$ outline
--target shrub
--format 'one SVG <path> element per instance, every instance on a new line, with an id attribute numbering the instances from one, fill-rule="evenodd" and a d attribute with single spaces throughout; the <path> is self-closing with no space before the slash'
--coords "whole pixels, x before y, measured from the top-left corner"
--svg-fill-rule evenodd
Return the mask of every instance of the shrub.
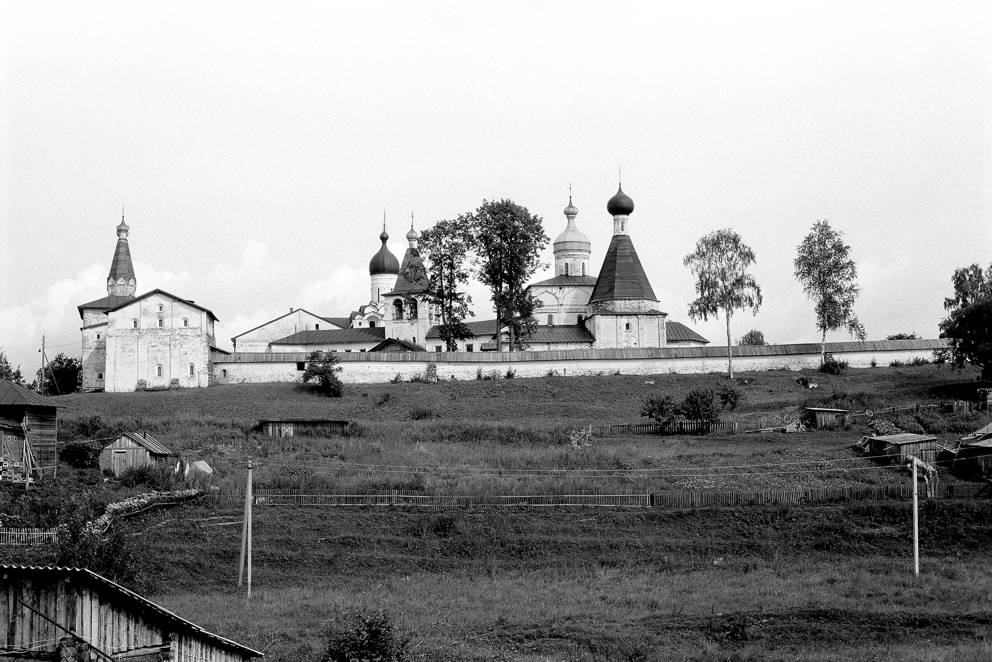
<path id="1" fill-rule="evenodd" d="M 910 433 L 923 434 L 925 430 L 916 419 L 914 416 L 907 414 L 898 414 L 892 421 L 896 426 Z"/>
<path id="2" fill-rule="evenodd" d="M 683 400 L 679 407 L 681 415 L 691 420 L 716 421 L 719 416 L 719 410 L 716 401 L 716 395 L 712 388 L 697 387 L 691 390 Z"/>
<path id="3" fill-rule="evenodd" d="M 908 333 L 902 332 L 887 336 L 885 340 L 912 340 L 919 339 L 919 336 L 914 332 Z"/>
<path id="4" fill-rule="evenodd" d="M 309 355 L 306 364 L 306 368 L 302 377 L 303 383 L 316 382 L 318 390 L 325 395 L 331 397 L 341 397 L 343 386 L 337 374 L 342 370 L 337 357 L 333 352 L 327 352 L 316 350 Z"/>
<path id="5" fill-rule="evenodd" d="M 390 616 L 384 611 L 364 611 L 347 613 L 343 630 L 332 624 L 327 633 L 327 646 L 321 662 L 353 662 L 357 660 L 372 662 L 402 662 L 408 658 L 409 639 L 399 635 Z"/>
<path id="6" fill-rule="evenodd" d="M 744 388 L 739 388 L 731 384 L 721 384 L 717 390 L 717 396 L 721 404 L 721 408 L 731 411 L 734 411 L 743 400 L 745 396 Z"/>
<path id="7" fill-rule="evenodd" d="M 820 372 L 827 373 L 825 374 L 839 375 L 843 374 L 847 369 L 849 364 L 845 361 L 839 361 L 832 358 L 825 361 L 819 368 Z"/>
<path id="8" fill-rule="evenodd" d="M 78 441 L 75 441 L 64 444 L 59 451 L 59 459 L 63 460 L 71 466 L 82 469 L 91 468 L 95 468 L 99 466 L 99 457 L 102 450 L 102 444 L 98 442 Z"/>
<path id="9" fill-rule="evenodd" d="M 120 483 L 125 487 L 146 486 L 157 491 L 171 490 L 175 482 L 172 463 L 164 462 L 155 464 L 146 465 L 126 470 L 119 477 Z"/>
<path id="10" fill-rule="evenodd" d="M 917 367 L 930 364 L 932 362 L 925 357 L 918 356 L 913 359 L 907 364 L 911 366 Z"/>
<path id="11" fill-rule="evenodd" d="M 508 368 L 505 374 L 505 378 L 508 379 L 513 379 L 515 376 L 515 370 L 511 367 L 509 368 Z"/>
<path id="12" fill-rule="evenodd" d="M 380 406 L 387 404 L 391 401 L 391 393 L 385 392 L 380 395 L 377 401 L 377 405 Z"/>
<path id="13" fill-rule="evenodd" d="M 739 339 L 738 344 L 742 346 L 761 346 L 766 345 L 765 337 L 761 331 L 754 329 L 750 330 Z"/>
<path id="14" fill-rule="evenodd" d="M 418 407 L 413 409 L 409 413 L 409 420 L 423 420 L 436 418 L 433 409 L 426 407 Z"/>
<path id="15" fill-rule="evenodd" d="M 670 394 L 650 396 L 642 400 L 641 411 L 641 416 L 650 418 L 663 425 L 672 421 L 678 417 L 679 413 L 679 405 Z"/>
<path id="16" fill-rule="evenodd" d="M 945 418 L 938 413 L 923 411 L 915 414 L 914 418 L 927 433 L 932 434 L 944 434 L 949 432 L 949 425 Z"/>
<path id="17" fill-rule="evenodd" d="M 403 381 L 402 374 L 398 372 L 394 377 L 389 380 L 389 382 L 394 384 L 399 383 Z"/>
<path id="18" fill-rule="evenodd" d="M 895 359 L 897 360 L 893 360 L 889 363 L 890 367 L 904 367 L 906 364 L 902 361 Z"/>

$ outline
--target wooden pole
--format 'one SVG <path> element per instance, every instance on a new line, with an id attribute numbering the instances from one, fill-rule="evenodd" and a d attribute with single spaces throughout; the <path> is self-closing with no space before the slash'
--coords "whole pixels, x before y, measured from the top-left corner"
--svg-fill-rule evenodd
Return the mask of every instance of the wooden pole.
<path id="1" fill-rule="evenodd" d="M 912 470 L 913 528 L 914 566 L 914 575 L 919 576 L 919 541 L 918 518 L 918 498 L 917 475 L 917 465 L 918 461 L 915 456 L 911 456 Z"/>
<path id="2" fill-rule="evenodd" d="M 237 587 L 243 586 L 246 555 L 248 548 L 249 522 L 250 516 L 251 486 L 252 464 L 250 458 L 248 461 L 248 469 L 246 481 L 245 498 L 243 513 L 242 533 Z"/>
<path id="3" fill-rule="evenodd" d="M 252 511 L 253 507 L 253 465 L 250 458 L 248 464 L 247 493 L 248 493 L 247 504 L 247 591 L 246 600 L 250 600 L 252 589 L 252 535 L 253 515 Z"/>

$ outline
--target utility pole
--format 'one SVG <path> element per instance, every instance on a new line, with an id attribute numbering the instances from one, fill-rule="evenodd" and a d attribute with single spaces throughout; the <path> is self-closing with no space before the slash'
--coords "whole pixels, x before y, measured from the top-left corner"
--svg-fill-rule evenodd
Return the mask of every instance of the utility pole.
<path id="1" fill-rule="evenodd" d="M 247 473 L 243 519 L 241 551 L 239 565 L 238 586 L 241 587 L 246 573 L 247 577 L 247 591 L 246 600 L 250 600 L 251 596 L 252 576 L 252 535 L 253 467 L 252 461 L 249 457 L 247 464 Z"/>
<path id="2" fill-rule="evenodd" d="M 39 385 L 40 387 L 40 392 L 43 396 L 46 395 L 45 378 L 45 350 L 46 338 L 44 334 L 42 337 L 42 345 L 40 350 L 41 356 L 41 365 Z"/>
<path id="3" fill-rule="evenodd" d="M 917 474 L 917 466 L 920 461 L 914 456 L 909 456 L 909 460 L 912 466 L 912 487 L 913 531 L 914 569 L 914 576 L 919 576 L 919 539 L 918 516 L 918 497 Z"/>

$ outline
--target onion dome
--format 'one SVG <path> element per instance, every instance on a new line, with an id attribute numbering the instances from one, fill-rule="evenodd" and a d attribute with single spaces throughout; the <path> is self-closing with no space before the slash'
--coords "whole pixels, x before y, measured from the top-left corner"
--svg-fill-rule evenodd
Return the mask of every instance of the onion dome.
<path id="1" fill-rule="evenodd" d="M 377 253 L 374 255 L 369 264 L 369 275 L 388 274 L 399 274 L 399 262 L 395 255 L 390 252 L 387 246 L 389 236 L 385 229 L 379 236 L 382 245 Z"/>
<path id="2" fill-rule="evenodd" d="M 613 216 L 628 216 L 633 212 L 634 208 L 633 200 L 626 194 L 622 190 L 622 185 L 618 191 L 607 203 L 607 211 Z"/>
<path id="3" fill-rule="evenodd" d="M 420 234 L 414 229 L 411 223 L 411 229 L 405 234 L 406 238 L 411 245 L 415 244 L 420 238 Z"/>
<path id="4" fill-rule="evenodd" d="M 591 243 L 588 237 L 578 229 L 575 222 L 575 218 L 578 213 L 578 209 L 574 205 L 570 196 L 568 206 L 564 209 L 564 213 L 567 218 L 567 224 L 565 230 L 557 236 L 553 243 L 554 250 L 578 250 L 591 252 Z"/>

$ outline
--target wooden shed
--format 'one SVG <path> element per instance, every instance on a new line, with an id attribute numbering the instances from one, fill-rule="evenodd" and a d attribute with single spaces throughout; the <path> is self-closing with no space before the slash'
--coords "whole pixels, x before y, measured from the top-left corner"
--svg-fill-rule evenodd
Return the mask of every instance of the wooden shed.
<path id="1" fill-rule="evenodd" d="M 144 432 L 124 432 L 113 441 L 104 447 L 100 454 L 99 465 L 101 470 L 112 472 L 114 476 L 119 476 L 125 471 L 167 460 L 175 456 L 172 452 L 154 437 Z"/>
<path id="2" fill-rule="evenodd" d="M 261 419 L 258 425 L 264 436 L 272 437 L 317 436 L 343 435 L 349 433 L 350 423 L 346 420 L 312 419 Z"/>
<path id="3" fill-rule="evenodd" d="M 804 407 L 805 414 L 804 418 L 814 427 L 819 429 L 840 427 L 846 424 L 846 419 L 849 411 L 845 409 L 828 408 L 818 407 Z"/>
<path id="4" fill-rule="evenodd" d="M 87 569 L 77 568 L 0 565 L 0 659 L 43 659 L 80 661 L 101 660 L 126 660 L 130 662 L 243 662 L 264 656 L 258 651 L 207 631 L 106 578 Z"/>
<path id="5" fill-rule="evenodd" d="M 46 397 L 6 380 L 0 380 L 0 418 L 20 423 L 27 443 L 27 458 L 24 451 L 16 461 L 25 462 L 33 476 L 55 475 L 58 460 L 57 445 L 58 424 L 57 411 L 60 406 L 53 399 Z"/>
<path id="6" fill-rule="evenodd" d="M 910 455 L 932 465 L 936 462 L 937 438 L 933 436 L 908 433 L 895 434 L 866 437 L 868 454 L 889 463 L 905 463 Z"/>

